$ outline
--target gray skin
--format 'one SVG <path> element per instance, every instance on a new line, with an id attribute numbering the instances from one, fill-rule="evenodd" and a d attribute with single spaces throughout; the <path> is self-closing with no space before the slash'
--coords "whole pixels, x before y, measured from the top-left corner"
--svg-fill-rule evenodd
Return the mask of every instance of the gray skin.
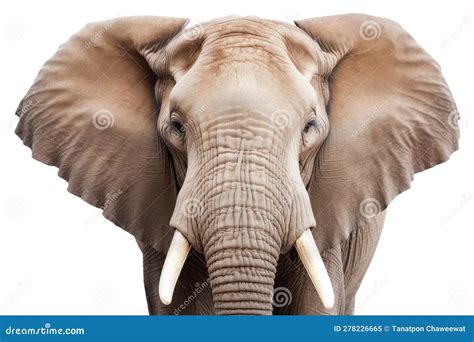
<path id="1" fill-rule="evenodd" d="M 217 314 L 221 315 L 320 314 L 351 314 L 354 310 L 355 295 L 376 249 L 389 201 L 409 187 L 414 174 L 446 161 L 458 145 L 457 109 L 437 64 L 396 22 L 360 14 L 307 19 L 293 25 L 255 18 L 227 18 L 213 21 L 182 31 L 187 21 L 179 18 L 129 17 L 89 25 L 75 35 L 46 63 L 16 112 L 20 119 L 16 132 L 38 160 L 59 167 L 59 175 L 70 183 L 67 190 L 102 210 L 105 217 L 134 235 L 143 253 L 145 287 L 150 314 Z M 311 281 L 295 248 L 310 228 L 334 289 L 335 306 L 326 310 Z M 160 301 L 159 281 L 173 234 L 184 237 L 192 247 L 178 280 L 171 303 L 167 306 Z"/>
<path id="2" fill-rule="evenodd" d="M 312 67 L 307 59 L 322 59 L 323 55 L 315 56 L 310 49 L 315 44 L 304 32 L 294 29 L 291 43 L 286 42 L 276 27 L 257 20 L 204 24 L 200 29 L 205 31 L 205 43 L 199 44 L 194 40 L 176 39 L 167 52 L 172 55 L 170 69 L 177 81 L 168 97 L 164 88 L 160 96 L 165 101 L 162 105 L 158 127 L 171 153 L 182 184 L 171 223 L 172 227 L 181 231 L 194 247 L 179 279 L 172 303 L 165 308 L 159 300 L 156 284 L 166 255 L 144 247 L 144 275 L 150 312 L 156 314 L 296 314 L 353 313 L 355 293 L 373 255 L 383 221 L 383 214 L 373 222 L 373 228 L 359 231 L 342 244 L 326 250 L 322 255 L 328 269 L 336 297 L 336 305 L 330 311 L 324 308 L 292 245 L 302 231 L 315 227 L 307 188 L 313 166 L 312 159 L 327 136 L 329 127 L 325 106 L 327 100 L 322 92 L 315 92 L 305 72 Z M 276 292 L 274 308 L 272 302 L 274 288 L 283 288 L 291 294 L 291 300 L 283 296 L 279 305 Z M 198 55 L 191 68 L 182 65 L 189 60 L 188 54 Z M 189 215 L 189 203 L 193 203 L 197 210 Z M 196 283 L 206 288 L 196 295 Z M 364 253 L 350 255 L 355 246 Z"/>
<path id="3" fill-rule="evenodd" d="M 294 248 L 279 256 L 274 284 L 275 291 L 273 301 L 273 315 L 350 315 L 354 313 L 355 301 L 357 291 L 372 259 L 380 236 L 385 216 L 385 211 L 375 217 L 372 225 L 362 229 L 355 230 L 348 240 L 322 252 L 321 254 L 327 268 L 335 293 L 335 305 L 331 310 L 325 309 Z M 205 257 L 192 249 L 186 261 L 175 289 L 173 300 L 170 305 L 164 305 L 160 299 L 157 286 L 166 255 L 149 246 L 145 246 L 139 243 L 143 253 L 144 281 L 149 313 L 153 315 L 216 315 Z"/>
<path id="4" fill-rule="evenodd" d="M 277 30 L 257 20 L 215 22 L 204 26 L 206 40 L 202 45 L 184 38 L 176 40 L 169 48 L 172 54 L 170 70 L 177 80 L 169 96 L 165 96 L 167 89 L 162 90 L 161 98 L 165 99 L 160 112 L 158 128 L 171 153 L 178 172 L 185 174 L 170 225 L 183 233 L 197 251 L 202 253 L 206 263 L 213 295 L 214 313 L 219 314 L 272 314 L 271 302 L 280 253 L 287 253 L 300 233 L 315 226 L 303 173 L 310 174 L 312 163 L 307 160 L 319 148 L 326 137 L 329 129 L 324 105 L 325 99 L 316 93 L 310 82 L 294 64 L 305 44 L 312 47 L 313 41 L 301 31 L 294 30 L 302 44 L 296 48 L 287 45 Z M 191 68 L 183 69 L 183 63 L 190 59 L 181 60 L 182 50 L 199 53 Z M 189 205 L 199 209 L 189 215 Z M 302 278 L 302 287 L 308 279 Z"/>

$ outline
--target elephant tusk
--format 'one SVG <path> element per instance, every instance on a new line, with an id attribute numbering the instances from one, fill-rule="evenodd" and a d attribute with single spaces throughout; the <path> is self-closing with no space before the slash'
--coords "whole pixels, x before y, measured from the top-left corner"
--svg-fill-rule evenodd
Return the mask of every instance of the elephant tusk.
<path id="1" fill-rule="evenodd" d="M 295 243 L 296 249 L 301 260 L 310 278 L 320 297 L 323 304 L 326 309 L 332 309 L 334 302 L 334 293 L 330 279 L 311 232 L 308 228 L 300 236 Z"/>
<path id="2" fill-rule="evenodd" d="M 181 271 L 191 247 L 190 243 L 187 240 L 180 232 L 176 230 L 167 254 L 161 274 L 159 284 L 159 296 L 164 305 L 169 305 L 172 300 L 174 290 Z"/>

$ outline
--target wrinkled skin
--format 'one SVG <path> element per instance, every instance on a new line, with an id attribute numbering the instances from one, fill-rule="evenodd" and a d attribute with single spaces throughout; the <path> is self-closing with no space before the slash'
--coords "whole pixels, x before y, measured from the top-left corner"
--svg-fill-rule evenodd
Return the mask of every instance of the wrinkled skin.
<path id="1" fill-rule="evenodd" d="M 293 25 L 255 18 L 229 18 L 212 21 L 181 32 L 187 21 L 178 18 L 134 17 L 90 25 L 74 36 L 44 67 L 17 112 L 21 119 L 16 132 L 31 149 L 35 159 L 59 167 L 59 175 L 69 181 L 69 191 L 103 210 L 106 217 L 135 236 L 144 256 L 144 280 L 150 314 L 353 314 L 357 290 L 373 256 L 382 229 L 387 205 L 397 194 L 409 188 L 413 174 L 445 161 L 457 147 L 457 109 L 437 64 L 399 25 L 385 19 L 359 15 L 306 19 Z M 334 291 L 334 307 L 325 307 L 294 246 L 310 228 Z M 192 247 L 178 280 L 170 306 L 163 303 L 158 288 L 173 232 L 178 231 Z M 93 120 L 104 111 L 114 120 L 105 128 Z M 366 26 L 377 29 L 374 37 Z M 104 78 L 96 70 L 107 70 Z"/>
<path id="2" fill-rule="evenodd" d="M 158 127 L 177 165 L 187 165 L 186 174 L 178 196 L 177 209 L 193 201 L 199 209 L 190 220 L 186 216 L 186 210 L 175 210 L 170 225 L 181 231 L 198 251 L 204 254 L 209 272 L 216 314 L 268 314 L 272 312 L 271 300 L 279 253 L 288 251 L 302 231 L 315 226 L 311 211 L 311 204 L 301 174 L 308 173 L 312 169 L 300 169 L 300 165 L 313 166 L 307 159 L 321 146 L 329 130 L 323 98 L 316 94 L 308 79 L 297 68 L 292 59 L 298 59 L 302 53 L 312 54 L 303 44 L 313 46 L 313 41 L 302 32 L 296 32 L 302 42 L 298 49 L 287 45 L 278 32 L 256 20 L 224 22 L 205 26 L 206 40 L 201 46 L 195 41 L 178 41 L 170 46 L 172 56 L 170 69 L 176 80 L 167 101 L 162 107 Z M 191 68 L 182 70 L 189 57 L 181 53 L 181 49 L 199 54 Z"/>
<path id="3" fill-rule="evenodd" d="M 274 287 L 273 308 L 273 315 L 314 315 L 331 314 L 350 315 L 354 313 L 355 296 L 358 289 L 375 251 L 380 235 L 385 215 L 385 211 L 376 217 L 373 225 L 364 229 L 359 229 L 344 243 L 322 252 L 322 256 L 325 263 L 335 291 L 335 306 L 331 309 L 324 308 L 294 248 L 279 257 Z M 142 246 L 144 269 L 144 278 L 147 301 L 150 314 L 157 315 L 212 315 L 216 314 L 213 303 L 212 291 L 209 285 L 209 277 L 204 256 L 199 253 L 191 251 L 178 281 L 172 303 L 166 307 L 160 300 L 157 285 L 166 255 L 157 251 L 151 247 Z"/>

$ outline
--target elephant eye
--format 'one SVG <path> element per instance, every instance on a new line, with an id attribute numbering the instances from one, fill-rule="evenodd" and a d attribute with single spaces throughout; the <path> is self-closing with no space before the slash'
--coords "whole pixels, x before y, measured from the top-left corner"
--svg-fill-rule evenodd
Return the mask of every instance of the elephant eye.
<path id="1" fill-rule="evenodd" d="M 303 130 L 304 135 L 305 134 L 309 133 L 312 129 L 316 128 L 317 123 L 315 118 L 311 118 L 306 124 Z"/>
<path id="2" fill-rule="evenodd" d="M 177 135 L 178 137 L 182 137 L 185 133 L 185 126 L 178 120 L 174 118 L 172 118 L 170 123 L 171 129 L 173 134 Z"/>

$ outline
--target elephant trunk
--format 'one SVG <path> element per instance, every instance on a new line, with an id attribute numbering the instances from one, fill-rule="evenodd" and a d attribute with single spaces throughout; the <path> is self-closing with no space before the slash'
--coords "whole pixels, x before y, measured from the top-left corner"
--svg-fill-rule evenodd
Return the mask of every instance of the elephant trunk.
<path id="1" fill-rule="evenodd" d="M 272 300 L 273 288 L 279 249 L 275 242 L 267 235 L 254 229 L 237 227 L 223 230 L 213 236 L 212 241 L 208 243 L 205 252 L 208 267 L 210 284 L 213 294 L 215 313 L 222 315 L 272 315 Z"/>
<path id="2" fill-rule="evenodd" d="M 316 226 L 307 193 L 301 181 L 297 183 L 278 161 L 259 157 L 253 158 L 246 150 L 238 149 L 239 153 L 221 151 L 216 157 L 198 168 L 191 165 L 190 169 L 200 170 L 203 174 L 193 173 L 184 183 L 170 224 L 176 231 L 165 262 L 160 280 L 160 296 L 164 304 L 170 303 L 177 279 L 191 245 L 204 254 L 207 263 L 210 285 L 213 295 L 215 313 L 222 315 L 271 315 L 274 282 L 279 254 L 289 250 L 294 243 L 311 278 L 326 307 L 332 306 L 333 299 L 331 284 L 311 233 L 308 228 Z M 205 193 L 201 189 L 209 189 Z"/>
<path id="3" fill-rule="evenodd" d="M 274 247 L 272 251 L 267 248 L 245 248 L 228 246 L 223 248 L 215 248 L 207 253 L 207 261 L 209 273 L 209 278 L 213 296 L 215 313 L 219 315 L 272 315 L 272 298 L 278 251 Z M 228 244 L 240 244 L 248 238 L 245 233 L 238 233 Z"/>

